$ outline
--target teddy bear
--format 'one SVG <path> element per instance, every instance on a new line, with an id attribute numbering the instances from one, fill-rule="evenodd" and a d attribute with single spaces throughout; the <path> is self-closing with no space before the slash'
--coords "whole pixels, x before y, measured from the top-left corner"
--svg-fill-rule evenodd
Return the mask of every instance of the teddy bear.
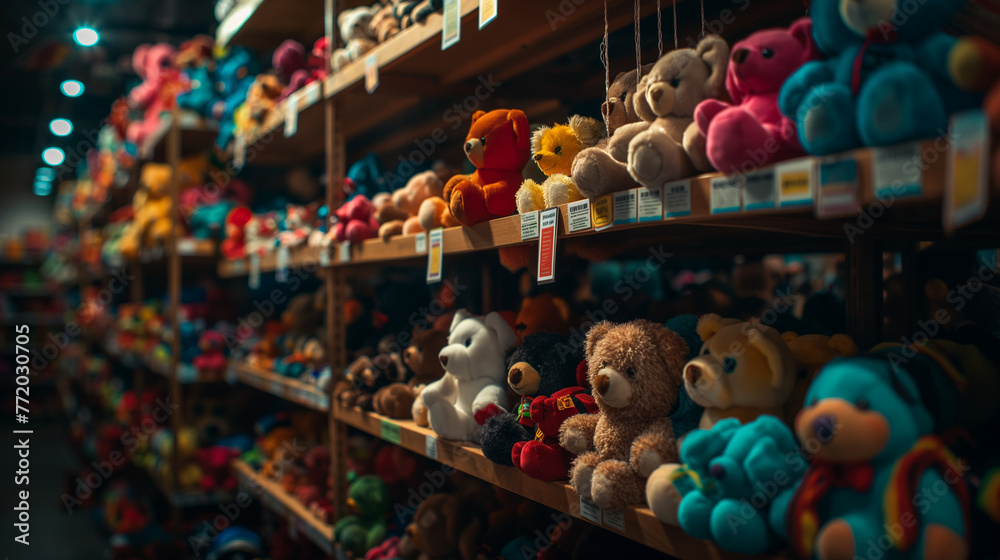
<path id="1" fill-rule="evenodd" d="M 293 39 L 287 39 L 276 48 L 272 56 L 272 67 L 283 87 L 277 101 L 281 101 L 285 99 L 291 94 L 318 78 L 315 69 L 311 65 L 312 56 L 307 56 L 305 48 L 302 44 Z"/>
<path id="2" fill-rule="evenodd" d="M 245 228 L 252 217 L 252 213 L 250 209 L 246 207 L 240 206 L 230 210 L 225 219 L 225 237 L 220 246 L 220 251 L 225 258 L 231 260 L 244 258 L 246 256 L 245 247 L 246 239 L 245 232 Z"/>
<path id="3" fill-rule="evenodd" d="M 439 351 L 447 345 L 448 333 L 434 328 L 419 329 L 419 325 L 415 325 L 412 332 L 411 343 L 402 353 L 403 362 L 413 375 L 407 383 L 393 383 L 376 391 L 373 400 L 374 409 L 378 414 L 398 419 L 407 419 L 412 418 L 417 421 L 418 425 L 427 426 L 426 409 L 420 409 L 419 418 L 413 417 L 413 406 L 417 397 L 426 385 L 438 380 L 444 373 L 444 368 L 438 358 Z"/>
<path id="4" fill-rule="evenodd" d="M 387 486 L 380 478 L 374 475 L 364 475 L 350 481 L 347 499 L 355 513 L 338 520 L 334 526 L 334 538 L 344 552 L 356 558 L 363 557 L 365 552 L 381 543 L 386 535 L 385 515 L 390 505 L 390 498 Z"/>
<path id="5" fill-rule="evenodd" d="M 796 376 L 793 389 L 784 406 L 783 418 L 789 426 L 793 425 L 795 418 L 805 402 L 805 395 L 815 376 L 824 365 L 834 358 L 839 357 L 852 357 L 860 352 L 854 340 L 850 336 L 843 334 L 837 334 L 832 336 L 813 334 L 802 335 L 789 331 L 781 334 L 793 356 L 796 370 Z"/>
<path id="6" fill-rule="evenodd" d="M 401 30 L 401 16 L 409 12 L 416 3 L 412 1 L 390 0 L 379 0 L 372 5 L 373 14 L 368 25 L 368 34 L 379 43 L 384 42 L 396 34 Z"/>
<path id="7" fill-rule="evenodd" d="M 214 75 L 216 66 L 215 58 L 213 54 L 214 44 L 214 39 L 206 35 L 199 35 L 181 44 L 174 57 L 175 66 L 180 70 L 188 88 L 177 95 L 177 106 L 191 111 L 207 117 L 207 113 L 217 94 Z"/>
<path id="8" fill-rule="evenodd" d="M 573 316 L 571 308 L 565 299 L 551 292 L 547 292 L 534 296 L 529 296 L 523 298 L 514 323 L 514 329 L 518 344 L 522 343 L 525 337 L 538 332 L 561 334 L 569 333 L 573 324 Z"/>
<path id="9" fill-rule="evenodd" d="M 753 169 L 803 155 L 793 120 L 781 114 L 778 105 L 778 93 L 785 80 L 802 65 L 820 56 L 812 40 L 812 19 L 800 18 L 788 28 L 767 29 L 756 32 L 733 46 L 726 76 L 726 87 L 733 104 L 716 99 L 706 99 L 697 106 L 694 116 L 701 134 L 705 138 L 707 158 L 715 169 L 728 173 L 745 172 L 749 164 Z"/>
<path id="10" fill-rule="evenodd" d="M 344 374 L 344 378 L 335 385 L 333 393 L 342 407 L 356 406 L 364 410 L 374 410 L 374 394 L 392 384 L 403 382 L 409 372 L 398 353 L 379 353 L 372 357 L 362 355 L 349 365 Z"/>
<path id="11" fill-rule="evenodd" d="M 969 498 L 962 463 L 937 434 L 951 425 L 958 408 L 958 387 L 949 366 L 916 347 L 882 347 L 866 355 L 832 360 L 819 373 L 806 394 L 806 405 L 795 421 L 795 432 L 802 446 L 812 453 L 810 464 L 797 488 L 778 497 L 786 500 L 787 537 L 793 553 L 799 558 L 853 558 L 867 554 L 872 543 L 886 543 L 882 550 L 891 558 L 921 558 L 962 559 L 968 556 Z M 932 496 L 933 506 L 923 503 Z"/>
<path id="12" fill-rule="evenodd" d="M 517 212 L 524 213 L 544 209 L 579 200 L 583 198 L 570 176 L 572 164 L 577 154 L 583 149 L 594 146 L 603 135 L 602 126 L 596 119 L 574 115 L 568 119 L 568 124 L 558 124 L 552 127 L 542 126 L 534 131 L 531 138 L 532 159 L 547 178 L 541 185 L 532 179 L 525 179 L 516 193 Z"/>
<path id="13" fill-rule="evenodd" d="M 637 89 L 641 77 L 648 73 L 654 64 L 650 63 L 642 66 L 639 73 L 631 70 L 619 73 L 609 86 L 606 102 L 602 103 L 601 111 L 607 127 L 607 132 L 609 137 L 619 128 L 627 124 L 639 122 L 645 119 L 637 113 L 637 104 L 646 109 L 646 114 L 649 114 L 643 94 L 637 94 Z M 601 148 L 606 148 L 608 138 L 601 138 L 596 145 Z"/>
<path id="14" fill-rule="evenodd" d="M 666 54 L 656 62 L 644 81 L 646 101 L 656 118 L 645 131 L 640 132 L 628 143 L 628 172 L 635 181 L 647 187 L 660 187 L 667 182 L 711 170 L 711 165 L 707 159 L 705 140 L 694 121 L 695 108 L 705 99 L 726 99 L 725 80 L 730 47 L 721 37 L 708 35 L 701 39 L 695 49 L 679 49 Z"/>
<path id="15" fill-rule="evenodd" d="M 280 247 L 293 248 L 298 247 L 306 243 L 312 231 L 312 226 L 318 206 L 314 203 L 309 205 L 299 205 L 287 204 L 285 215 L 281 222 L 281 226 L 277 234 L 276 242 Z"/>
<path id="16" fill-rule="evenodd" d="M 478 442 L 481 434 L 481 425 L 491 416 L 504 411 L 507 405 L 506 393 L 502 384 L 506 374 L 504 355 L 516 342 L 513 330 L 504 318 L 498 312 L 492 312 L 483 317 L 476 317 L 463 309 L 455 313 L 449 331 L 448 343 L 437 355 L 446 372 L 440 379 L 427 385 L 418 399 L 426 409 L 430 426 L 441 438 Z"/>
<path id="17" fill-rule="evenodd" d="M 417 233 L 422 231 L 418 215 L 421 204 L 426 200 L 432 197 L 442 197 L 444 184 L 433 169 L 416 174 L 410 178 L 405 186 L 391 193 L 380 193 L 372 200 L 376 209 L 375 218 L 380 225 L 378 234 L 381 239 L 385 241 L 396 235 Z"/>
<path id="18" fill-rule="evenodd" d="M 522 345 L 517 346 L 507 359 L 508 370 L 507 381 L 512 391 L 521 397 L 515 413 L 504 413 L 488 419 L 483 427 L 482 448 L 485 456 L 496 463 L 515 466 L 534 478 L 545 480 L 562 480 L 566 478 L 570 464 L 570 456 L 559 444 L 559 430 L 565 420 L 577 414 L 593 414 L 597 412 L 597 405 L 586 387 L 586 368 L 582 345 L 570 336 L 545 333 L 536 333 L 526 337 Z"/>
<path id="19" fill-rule="evenodd" d="M 412 3 L 414 4 L 407 14 L 400 18 L 402 30 L 416 24 L 423 23 L 429 15 L 443 9 L 444 0 L 420 0 Z"/>
<path id="20" fill-rule="evenodd" d="M 276 213 L 272 212 L 252 215 L 244 227 L 244 235 L 245 239 L 244 248 L 245 253 L 249 255 L 254 254 L 263 255 L 273 250 L 275 246 L 274 240 L 278 227 L 277 228 L 278 217 Z"/>
<path id="21" fill-rule="evenodd" d="M 370 23 L 374 14 L 372 6 L 360 6 L 355 8 L 343 10 L 338 14 L 337 20 L 341 40 L 345 42 L 345 47 L 334 50 L 331 56 L 331 62 L 333 70 L 338 72 L 349 63 L 360 58 L 366 53 L 376 46 L 377 42 L 370 32 Z"/>
<path id="22" fill-rule="evenodd" d="M 369 198 L 363 194 L 359 194 L 348 201 L 335 211 L 337 222 L 329 232 L 327 237 L 328 241 L 357 243 L 377 236 L 379 229 L 379 225 L 375 218 L 375 207 Z"/>
<path id="23" fill-rule="evenodd" d="M 939 30 L 963 5 L 949 0 L 930 0 L 911 6 L 898 3 L 847 4 L 840 0 L 816 0 L 810 7 L 813 23 L 812 35 L 817 46 L 829 58 L 806 64 L 788 78 L 780 90 L 779 107 L 784 115 L 794 120 L 801 145 L 808 154 L 825 155 L 864 146 L 884 146 L 941 135 L 947 128 L 949 114 L 980 105 L 986 83 L 985 76 L 995 74 L 996 59 L 983 52 L 988 42 L 952 36 Z"/>
<path id="24" fill-rule="evenodd" d="M 218 62 L 216 75 L 219 97 L 210 108 L 211 115 L 219 124 L 219 132 L 216 139 L 216 145 L 221 149 L 225 149 L 233 138 L 236 128 L 235 114 L 238 108 L 242 106 L 259 70 L 256 58 L 252 51 L 243 47 L 236 46 L 230 48 L 229 53 Z"/>
<path id="25" fill-rule="evenodd" d="M 208 493 L 216 491 L 231 492 L 236 489 L 237 482 L 230 469 L 230 462 L 239 456 L 239 452 L 231 448 L 217 445 L 201 448 L 196 451 L 196 459 L 202 471 L 202 477 L 200 483 L 202 491 Z"/>
<path id="26" fill-rule="evenodd" d="M 421 203 L 419 214 L 421 227 L 427 231 L 439 227 L 449 227 L 461 225 L 471 226 L 484 221 L 513 214 L 516 210 L 515 195 L 522 181 L 522 171 L 530 155 L 530 128 L 526 115 L 520 110 L 498 109 L 490 112 L 476 111 L 472 117 L 472 123 L 464 145 L 466 156 L 477 169 L 473 174 L 453 176 L 446 184 L 441 198 L 433 197 Z"/>
<path id="27" fill-rule="evenodd" d="M 262 126 L 280 99 L 284 87 L 277 76 L 268 73 L 258 74 L 249 88 L 245 100 L 235 112 L 234 117 L 237 134 L 253 134 Z"/>
<path id="28" fill-rule="evenodd" d="M 132 205 L 135 211 L 131 227 L 123 235 L 120 246 L 124 255 L 131 260 L 137 258 L 140 249 L 162 243 L 172 232 L 173 200 L 169 192 L 174 170 L 170 165 L 149 162 L 143 165 L 140 171 L 139 186 L 133 198 Z"/>
<path id="29" fill-rule="evenodd" d="M 643 501 L 644 478 L 653 470 L 648 463 L 676 460 L 677 450 L 669 414 L 677 402 L 682 380 L 682 369 L 690 348 L 679 335 L 668 328 L 646 320 L 636 320 L 625 324 L 598 323 L 588 331 L 585 342 L 588 381 L 599 410 L 598 414 L 578 414 L 566 420 L 559 429 L 559 444 L 577 456 L 570 471 L 570 483 L 578 494 L 597 503 L 602 509 L 617 510 Z"/>
<path id="30" fill-rule="evenodd" d="M 227 366 L 227 359 L 225 353 L 226 343 L 222 333 L 215 330 L 207 330 L 201 333 L 198 345 L 201 351 L 191 362 L 202 380 L 213 378 L 220 379 L 225 374 Z"/>
<path id="31" fill-rule="evenodd" d="M 143 111 L 143 119 L 132 121 L 128 126 L 125 139 L 139 147 L 159 128 L 162 113 L 170 111 L 176 104 L 176 96 L 185 89 L 180 73 L 173 63 L 175 48 L 168 43 L 159 43 L 154 45 L 144 44 L 138 46 L 133 53 L 132 60 L 133 69 L 143 81 L 129 92 L 128 100 L 131 107 Z"/>

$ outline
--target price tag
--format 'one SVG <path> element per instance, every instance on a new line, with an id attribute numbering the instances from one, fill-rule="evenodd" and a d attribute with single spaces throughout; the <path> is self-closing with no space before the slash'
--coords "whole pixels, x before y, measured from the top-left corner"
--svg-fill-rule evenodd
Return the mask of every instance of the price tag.
<path id="1" fill-rule="evenodd" d="M 662 189 L 659 187 L 652 188 L 644 187 L 640 187 L 635 190 L 637 194 L 638 206 L 638 222 L 645 222 L 658 221 L 662 219 Z"/>
<path id="2" fill-rule="evenodd" d="M 302 88 L 299 93 L 304 101 L 304 106 L 308 107 L 320 100 L 320 93 L 319 82 L 315 82 Z"/>
<path id="3" fill-rule="evenodd" d="M 234 142 L 233 163 L 235 169 L 242 169 L 245 163 L 246 149 L 246 137 L 242 133 L 235 136 Z"/>
<path id="4" fill-rule="evenodd" d="M 426 280 L 428 284 L 439 282 L 442 276 L 443 260 L 443 228 L 437 228 L 430 231 L 427 272 Z"/>
<path id="5" fill-rule="evenodd" d="M 601 524 L 602 520 L 601 509 L 592 501 L 580 496 L 580 517 L 597 524 Z"/>
<path id="6" fill-rule="evenodd" d="M 343 264 L 351 261 L 351 245 L 349 241 L 345 241 L 338 244 L 338 261 Z"/>
<path id="7" fill-rule="evenodd" d="M 460 41 L 461 27 L 461 6 L 459 0 L 444 0 L 443 8 L 442 33 L 442 40 L 441 49 L 445 50 Z"/>
<path id="8" fill-rule="evenodd" d="M 379 71 L 378 58 L 376 53 L 372 53 L 365 58 L 365 67 L 364 71 L 365 81 L 365 89 L 369 94 L 373 93 L 379 84 Z"/>
<path id="9" fill-rule="evenodd" d="M 279 382 L 275 380 L 270 380 L 268 387 L 268 391 L 272 394 L 277 396 L 281 396 L 283 392 L 283 385 Z"/>
<path id="10" fill-rule="evenodd" d="M 249 256 L 250 269 L 248 279 L 248 287 L 251 289 L 257 289 L 260 285 L 261 261 L 259 253 L 253 252 Z"/>
<path id="11" fill-rule="evenodd" d="M 591 204 L 591 218 L 595 231 L 603 231 L 613 226 L 613 221 L 614 217 L 613 208 L 614 201 L 612 195 L 605 195 L 595 199 Z"/>
<path id="12" fill-rule="evenodd" d="M 319 265 L 322 267 L 328 267 L 330 264 L 330 256 L 328 247 L 323 246 L 319 248 Z"/>
<path id="13" fill-rule="evenodd" d="M 427 250 L 427 234 L 424 232 L 420 232 L 415 235 L 415 252 L 418 254 L 424 254 Z"/>
<path id="14" fill-rule="evenodd" d="M 541 284 L 553 282 L 554 278 L 555 255 L 559 210 L 558 208 L 552 208 L 542 211 L 540 217 L 540 227 L 537 283 Z M 589 210 L 587 216 L 589 222 Z"/>
<path id="15" fill-rule="evenodd" d="M 808 206 L 813 204 L 814 178 L 816 162 L 815 158 L 808 157 L 782 163 L 777 165 L 774 172 L 777 178 L 779 201 L 780 207 L 801 206 Z"/>
<path id="16" fill-rule="evenodd" d="M 623 533 L 625 532 L 625 519 L 623 510 L 613 511 L 606 511 L 602 510 L 603 520 L 603 524 L 616 530 Z"/>
<path id="17" fill-rule="evenodd" d="M 400 427 L 399 425 L 387 420 L 381 420 L 381 438 L 387 441 L 399 445 L 401 441 Z"/>
<path id="18" fill-rule="evenodd" d="M 883 200 L 887 197 L 903 198 L 917 196 L 922 193 L 922 184 L 921 157 L 919 143 L 911 143 L 898 146 L 873 149 L 872 164 L 872 177 L 873 193 L 876 198 Z"/>
<path id="19" fill-rule="evenodd" d="M 195 253 L 197 248 L 197 244 L 195 240 L 190 238 L 184 238 L 177 241 L 177 246 L 178 255 L 184 256 L 185 255 L 191 255 Z"/>
<path id="20" fill-rule="evenodd" d="M 586 230 L 591 227 L 590 204 L 589 198 L 567 204 L 568 212 L 568 224 L 567 229 L 569 233 Z M 544 215 L 541 217 L 544 223 Z"/>
<path id="21" fill-rule="evenodd" d="M 683 180 L 668 183 L 663 186 L 663 218 L 669 218 L 687 216 L 691 214 L 691 184 L 690 180 Z"/>
<path id="22" fill-rule="evenodd" d="M 438 453 L 438 443 L 437 438 L 431 435 L 427 435 L 425 441 L 425 453 L 428 458 L 435 460 L 437 460 L 439 456 Z"/>
<path id="23" fill-rule="evenodd" d="M 854 214 L 859 210 L 858 193 L 857 162 L 855 158 L 849 157 L 844 159 L 832 158 L 821 160 L 818 165 L 818 181 L 816 213 L 819 218 L 841 217 Z"/>
<path id="24" fill-rule="evenodd" d="M 744 210 L 755 210 L 775 207 L 776 191 L 775 174 L 773 169 L 767 169 L 747 175 L 743 187 L 742 203 Z"/>
<path id="25" fill-rule="evenodd" d="M 985 114 L 979 109 L 954 115 L 951 120 L 949 133 L 952 143 L 948 156 L 943 224 L 947 232 L 979 219 L 984 215 L 987 206 L 989 179 L 989 129 Z"/>
<path id="26" fill-rule="evenodd" d="M 284 129 L 284 136 L 289 137 L 293 136 L 297 133 L 298 113 L 298 101 L 301 96 L 300 91 L 296 91 L 288 96 L 285 101 L 286 107 Z"/>
<path id="27" fill-rule="evenodd" d="M 480 0 L 479 7 L 479 29 L 481 29 L 496 18 L 498 13 L 498 0 Z"/>
<path id="28" fill-rule="evenodd" d="M 739 175 L 725 176 L 713 178 L 710 183 L 710 210 L 711 214 L 735 212 L 740 210 L 740 188 L 742 181 Z"/>
<path id="29" fill-rule="evenodd" d="M 539 236 L 539 211 L 533 211 L 526 213 L 520 214 L 521 232 L 521 240 L 524 241 L 534 239 Z"/>
<path id="30" fill-rule="evenodd" d="M 636 200 L 637 200 L 635 188 L 626 191 L 616 192 L 614 195 L 614 221 L 615 225 L 627 224 L 636 222 L 637 218 Z"/>
<path id="31" fill-rule="evenodd" d="M 278 249 L 276 261 L 275 276 L 276 281 L 284 283 L 288 281 L 288 269 L 290 258 L 290 252 L 288 246 L 282 246 Z"/>

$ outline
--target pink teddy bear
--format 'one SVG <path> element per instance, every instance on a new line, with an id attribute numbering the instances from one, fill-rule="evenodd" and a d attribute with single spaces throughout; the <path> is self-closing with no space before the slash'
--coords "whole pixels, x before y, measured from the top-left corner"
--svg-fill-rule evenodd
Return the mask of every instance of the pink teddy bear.
<path id="1" fill-rule="evenodd" d="M 143 81 L 131 90 L 128 97 L 129 106 L 144 111 L 143 119 L 131 122 L 126 131 L 126 139 L 137 146 L 141 146 L 150 135 L 156 131 L 160 124 L 161 113 L 172 110 L 176 103 L 176 97 L 187 87 L 183 80 L 179 71 L 173 64 L 175 49 L 172 45 L 163 43 L 152 45 L 145 44 L 137 46 L 132 57 L 133 68 Z"/>
<path id="2" fill-rule="evenodd" d="M 781 87 L 787 78 L 806 62 L 820 58 L 812 39 L 810 18 L 800 18 L 787 29 L 781 28 L 762 30 L 751 35 L 732 47 L 725 85 L 734 104 L 709 98 L 697 106 L 694 116 L 701 134 L 706 138 L 708 159 L 715 168 L 725 173 L 743 172 L 805 154 L 799 143 L 794 122 L 782 114 L 778 107 L 778 98 Z"/>
<path id="3" fill-rule="evenodd" d="M 349 241 L 354 244 L 377 236 L 379 225 L 375 218 L 375 208 L 373 204 L 366 196 L 358 194 L 335 211 L 338 222 L 333 230 L 334 238 L 337 242 Z"/>

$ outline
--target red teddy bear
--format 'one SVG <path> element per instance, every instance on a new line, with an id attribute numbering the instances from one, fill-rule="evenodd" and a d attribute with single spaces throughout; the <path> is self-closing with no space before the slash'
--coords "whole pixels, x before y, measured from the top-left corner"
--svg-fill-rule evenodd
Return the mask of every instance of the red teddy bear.
<path id="1" fill-rule="evenodd" d="M 529 414 L 521 414 L 519 422 L 529 430 L 534 429 L 534 440 L 515 443 L 512 452 L 512 463 L 533 478 L 552 481 L 565 479 L 569 468 L 571 454 L 559 445 L 559 428 L 566 419 L 577 414 L 593 414 L 598 412 L 598 408 L 592 396 L 582 387 L 576 386 L 562 389 L 549 396 L 539 396 L 534 398 L 529 405 Z"/>
<path id="2" fill-rule="evenodd" d="M 780 28 L 758 31 L 733 46 L 726 78 L 726 86 L 734 105 L 715 99 L 703 100 L 697 107 L 694 116 L 701 134 L 706 138 L 708 159 L 716 169 L 725 173 L 747 172 L 765 165 L 804 155 L 793 121 L 782 114 L 778 107 L 779 92 L 786 79 L 806 62 L 819 58 L 819 52 L 812 39 L 810 18 L 800 18 L 787 29 Z"/>

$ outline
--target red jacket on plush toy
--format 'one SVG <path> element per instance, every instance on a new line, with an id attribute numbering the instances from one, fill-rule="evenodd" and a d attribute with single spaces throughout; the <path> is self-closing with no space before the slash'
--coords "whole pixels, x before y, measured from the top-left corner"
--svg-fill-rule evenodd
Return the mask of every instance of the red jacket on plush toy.
<path id="1" fill-rule="evenodd" d="M 735 106 L 715 98 L 702 101 L 695 110 L 695 119 L 701 133 L 706 137 L 708 158 L 715 168 L 725 173 L 746 172 L 761 166 L 804 155 L 793 121 L 781 114 L 778 105 L 779 92 L 786 79 L 806 62 L 820 57 L 812 39 L 812 21 L 808 18 L 800 18 L 787 29 L 781 28 L 758 31 L 733 46 L 725 84 Z"/>

